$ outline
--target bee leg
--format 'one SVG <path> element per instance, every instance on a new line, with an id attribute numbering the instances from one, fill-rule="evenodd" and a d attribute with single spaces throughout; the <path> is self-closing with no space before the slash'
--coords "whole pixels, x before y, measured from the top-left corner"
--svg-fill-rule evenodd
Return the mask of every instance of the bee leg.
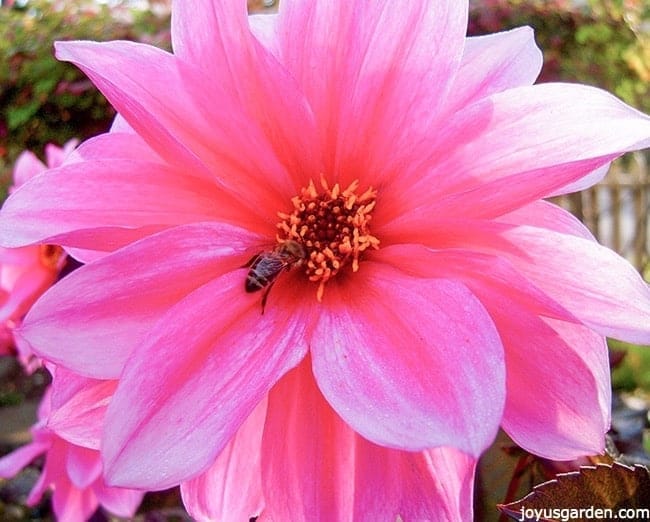
<path id="1" fill-rule="evenodd" d="M 272 283 L 268 285 L 268 286 L 264 292 L 261 302 L 262 310 L 262 314 L 263 316 L 264 312 L 267 300 L 269 293 L 275 282 L 274 280 Z"/>

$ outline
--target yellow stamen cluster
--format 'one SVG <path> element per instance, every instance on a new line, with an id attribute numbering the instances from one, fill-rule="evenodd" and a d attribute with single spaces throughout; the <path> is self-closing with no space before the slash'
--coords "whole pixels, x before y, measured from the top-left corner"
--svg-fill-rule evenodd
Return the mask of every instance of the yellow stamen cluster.
<path id="1" fill-rule="evenodd" d="M 370 188 L 358 196 L 357 191 L 359 184 L 357 179 L 343 190 L 337 182 L 331 189 L 322 175 L 320 182 L 323 191 L 318 191 L 312 180 L 292 201 L 294 208 L 292 213 L 277 213 L 282 221 L 277 226 L 279 230 L 277 237 L 279 244 L 291 239 L 298 242 L 305 248 L 306 257 L 304 264 L 309 281 L 319 282 L 317 293 L 318 301 L 322 299 L 325 283 L 335 275 L 347 264 L 351 264 L 353 272 L 358 272 L 360 255 L 369 248 L 379 249 L 379 240 L 369 232 L 369 225 L 376 202 L 377 191 Z"/>
<path id="2" fill-rule="evenodd" d="M 39 260 L 42 265 L 50 270 L 54 270 L 58 268 L 61 258 L 64 254 L 63 250 L 60 246 L 54 245 L 44 244 L 39 246 Z"/>

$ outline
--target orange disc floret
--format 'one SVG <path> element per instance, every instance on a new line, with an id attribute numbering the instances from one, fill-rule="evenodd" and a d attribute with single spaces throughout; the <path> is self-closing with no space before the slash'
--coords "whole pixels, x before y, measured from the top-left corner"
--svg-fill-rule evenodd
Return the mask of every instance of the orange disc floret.
<path id="1" fill-rule="evenodd" d="M 358 193 L 359 181 L 355 180 L 343 190 L 338 182 L 330 188 L 322 175 L 320 181 L 322 190 L 318 191 L 313 181 L 291 200 L 294 207 L 292 213 L 277 213 L 281 220 L 277 225 L 278 229 L 277 242 L 282 243 L 288 240 L 298 241 L 304 248 L 306 253 L 305 268 L 310 281 L 318 282 L 317 299 L 322 300 L 325 283 L 339 272 L 344 266 L 351 264 L 353 273 L 358 271 L 361 254 L 369 248 L 379 249 L 379 240 L 370 233 L 369 226 L 376 203 L 377 191 L 371 187 L 361 194 Z"/>

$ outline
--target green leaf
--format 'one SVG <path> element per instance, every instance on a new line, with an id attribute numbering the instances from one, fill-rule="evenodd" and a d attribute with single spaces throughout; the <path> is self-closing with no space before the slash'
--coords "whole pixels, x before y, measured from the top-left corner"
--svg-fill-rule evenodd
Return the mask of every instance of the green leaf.
<path id="1" fill-rule="evenodd" d="M 15 130 L 28 121 L 33 116 L 34 116 L 40 107 L 40 101 L 34 100 L 23 105 L 10 107 L 7 108 L 7 125 L 10 130 Z"/>

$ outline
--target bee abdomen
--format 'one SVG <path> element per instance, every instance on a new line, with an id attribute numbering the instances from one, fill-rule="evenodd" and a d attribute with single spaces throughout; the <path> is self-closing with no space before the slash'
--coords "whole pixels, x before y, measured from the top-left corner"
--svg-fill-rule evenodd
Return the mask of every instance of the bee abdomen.
<path id="1" fill-rule="evenodd" d="M 263 275 L 254 273 L 248 273 L 245 283 L 245 292 L 252 293 L 258 291 L 268 286 L 271 281 Z"/>

